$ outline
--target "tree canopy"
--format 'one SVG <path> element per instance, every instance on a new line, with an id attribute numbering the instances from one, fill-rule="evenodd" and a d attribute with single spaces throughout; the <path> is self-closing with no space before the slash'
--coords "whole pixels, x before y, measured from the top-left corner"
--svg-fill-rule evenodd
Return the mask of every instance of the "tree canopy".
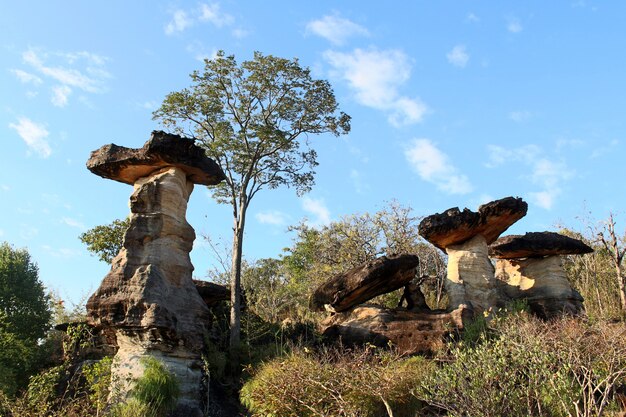
<path id="1" fill-rule="evenodd" d="M 111 223 L 104 225 L 99 225 L 81 234 L 79 238 L 83 243 L 87 245 L 87 249 L 93 254 L 98 256 L 99 260 L 110 264 L 114 257 L 118 254 L 122 247 L 123 243 L 124 235 L 130 223 L 128 218 L 123 220 L 117 219 Z"/>
<path id="2" fill-rule="evenodd" d="M 214 58 L 205 60 L 204 70 L 191 73 L 192 86 L 167 95 L 160 108 L 153 113 L 153 118 L 176 133 L 193 137 L 205 147 L 208 156 L 214 159 L 225 173 L 227 180 L 212 188 L 214 197 L 219 203 L 231 204 L 233 215 L 233 235 L 231 281 L 231 348 L 239 344 L 240 326 L 241 264 L 246 212 L 253 197 L 262 189 L 273 189 L 283 186 L 295 188 L 299 195 L 310 190 L 314 182 L 314 169 L 317 164 L 317 154 L 309 145 L 309 135 L 329 133 L 337 136 L 350 131 L 350 116 L 340 111 L 332 89 L 328 81 L 311 78 L 310 69 L 302 67 L 297 59 L 285 59 L 255 52 L 253 59 L 238 64 L 234 56 L 227 56 L 221 50 Z"/>

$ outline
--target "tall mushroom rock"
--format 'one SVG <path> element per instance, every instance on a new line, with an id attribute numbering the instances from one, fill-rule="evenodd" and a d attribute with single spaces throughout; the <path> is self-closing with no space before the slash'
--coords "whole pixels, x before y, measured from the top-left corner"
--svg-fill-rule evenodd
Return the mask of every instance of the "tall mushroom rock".
<path id="1" fill-rule="evenodd" d="M 499 307 L 503 302 L 494 274 L 494 269 L 488 256 L 488 245 L 494 241 L 515 222 L 526 215 L 528 206 L 521 198 L 506 197 L 480 206 L 477 213 L 465 208 L 462 212 L 457 208 L 452 208 L 442 213 L 429 216 L 423 219 L 419 226 L 419 232 L 422 237 L 446 253 L 448 257 L 446 288 L 450 301 L 449 309 L 455 309 L 464 304 L 473 309 L 475 313 L 487 311 L 491 308 Z"/>
<path id="2" fill-rule="evenodd" d="M 201 352 L 210 312 L 191 279 L 193 268 L 189 256 L 196 234 L 186 220 L 187 202 L 195 184 L 214 185 L 226 178 L 221 169 L 190 139 L 155 131 L 141 149 L 130 149 L 109 143 L 92 153 L 86 167 L 94 174 L 135 186 L 130 201 L 130 225 L 125 235 L 122 249 L 112 262 L 111 268 L 98 289 L 87 301 L 88 324 L 115 331 L 118 347 L 112 371 L 112 381 L 117 381 L 116 390 L 125 396 L 131 388 L 131 380 L 144 374 L 141 358 L 148 356 L 158 357 L 180 381 L 181 391 L 178 407 L 189 415 L 201 415 Z"/>
<path id="3" fill-rule="evenodd" d="M 512 299 L 525 299 L 534 313 L 545 318 L 549 318 L 564 314 L 577 315 L 583 311 L 582 298 L 578 292 L 571 287 L 562 264 L 561 255 L 570 255 L 590 253 L 594 250 L 582 241 L 552 232 L 536 232 L 523 235 L 511 235 L 502 237 L 490 245 L 489 250 L 490 256 L 497 259 L 495 277 L 505 283 L 504 290 L 507 296 Z"/>

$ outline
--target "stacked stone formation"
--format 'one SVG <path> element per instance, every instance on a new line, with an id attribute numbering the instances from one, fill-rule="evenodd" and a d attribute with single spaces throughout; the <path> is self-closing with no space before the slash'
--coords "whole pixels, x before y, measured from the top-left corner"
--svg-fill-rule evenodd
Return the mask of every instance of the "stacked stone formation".
<path id="1" fill-rule="evenodd" d="M 477 213 L 467 209 L 461 211 L 457 208 L 452 208 L 442 213 L 429 216 L 423 219 L 419 226 L 419 232 L 422 237 L 443 251 L 448 255 L 447 276 L 445 287 L 449 297 L 451 311 L 463 305 L 474 311 L 475 314 L 487 312 L 503 305 L 505 301 L 499 291 L 494 269 L 488 255 L 488 245 L 494 241 L 513 224 L 525 215 L 528 208 L 527 204 L 520 198 L 507 197 L 480 206 Z"/>
<path id="2" fill-rule="evenodd" d="M 580 240 L 572 238 L 552 232 L 535 232 L 522 235 L 513 235 L 502 237 L 490 245 L 489 250 L 490 256 L 497 259 L 495 277 L 505 284 L 502 289 L 510 299 L 523 299 L 527 301 L 531 310 L 540 317 L 549 318 L 565 314 L 578 315 L 584 311 L 583 299 L 579 293 L 571 287 L 562 264 L 562 256 L 590 253 L 593 249 Z"/>
<path id="3" fill-rule="evenodd" d="M 158 357 L 175 374 L 181 385 L 179 408 L 187 410 L 188 415 L 201 415 L 201 353 L 209 312 L 192 279 L 193 268 L 189 256 L 196 234 L 185 218 L 188 199 L 195 183 L 207 185 L 219 183 L 224 177 L 223 171 L 191 140 L 160 132 L 153 132 L 150 140 L 141 149 L 130 149 L 114 145 L 107 145 L 93 152 L 87 164 L 88 169 L 100 176 L 133 185 L 134 189 L 130 199 L 130 225 L 125 235 L 122 251 L 113 259 L 111 270 L 104 278 L 99 288 L 87 302 L 88 321 L 91 325 L 115 330 L 118 348 L 114 362 L 112 380 L 120 384 L 114 388 L 123 395 L 131 389 L 132 383 L 126 382 L 143 375 L 142 358 L 148 356 Z"/>

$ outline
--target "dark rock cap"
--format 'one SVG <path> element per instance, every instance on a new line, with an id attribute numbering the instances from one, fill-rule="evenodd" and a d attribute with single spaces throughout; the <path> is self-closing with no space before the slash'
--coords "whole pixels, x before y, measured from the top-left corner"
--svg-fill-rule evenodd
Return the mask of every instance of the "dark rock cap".
<path id="1" fill-rule="evenodd" d="M 193 282 L 195 286 L 203 300 L 209 307 L 213 306 L 217 304 L 221 301 L 225 301 L 230 300 L 230 289 L 225 286 L 211 282 L 199 280 L 194 279 Z"/>
<path id="2" fill-rule="evenodd" d="M 502 237 L 497 240 L 489 246 L 489 256 L 494 258 L 503 259 L 508 259 L 562 255 L 592 253 L 593 249 L 579 239 L 572 238 L 558 233 L 544 231 L 546 232 L 533 232 L 522 235 L 510 235 Z"/>
<path id="3" fill-rule="evenodd" d="M 422 237 L 442 250 L 449 246 L 462 243 L 479 234 L 483 236 L 488 244 L 494 241 L 515 222 L 526 215 L 528 207 L 527 203 L 520 198 L 507 197 L 480 206 L 477 213 L 466 208 L 461 212 L 457 207 L 449 209 L 442 213 L 429 216 L 423 219 L 419 225 L 419 233 Z"/>
<path id="4" fill-rule="evenodd" d="M 149 175 L 159 169 L 171 166 L 182 169 L 187 175 L 191 182 L 204 185 L 214 185 L 225 179 L 225 175 L 216 162 L 207 157 L 203 149 L 194 144 L 194 140 L 159 131 L 153 131 L 150 139 L 139 149 L 128 148 L 112 144 L 106 145 L 92 152 L 86 167 L 93 173 L 102 177 L 133 185 L 138 179 Z"/>
<path id="5" fill-rule="evenodd" d="M 357 305 L 367 301 L 379 295 L 393 291 L 406 285 L 415 277 L 415 271 L 420 262 L 418 256 L 410 254 L 400 254 L 402 255 L 383 256 L 358 266 L 346 272 L 336 275 L 320 286 L 316 290 L 312 295 L 310 301 L 311 310 L 323 311 L 329 309 L 336 312 L 345 311 Z"/>

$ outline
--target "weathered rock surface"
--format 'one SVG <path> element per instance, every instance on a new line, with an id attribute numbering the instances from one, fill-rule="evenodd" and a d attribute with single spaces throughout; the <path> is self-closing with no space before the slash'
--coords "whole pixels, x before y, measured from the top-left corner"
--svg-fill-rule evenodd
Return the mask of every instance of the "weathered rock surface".
<path id="1" fill-rule="evenodd" d="M 354 268 L 344 273 L 336 275 L 317 289 L 311 297 L 310 306 L 314 311 L 325 311 L 339 312 L 348 310 L 357 305 L 370 300 L 375 297 L 403 287 L 415 277 L 416 269 L 419 264 L 419 258 L 415 255 L 403 254 L 388 257 L 384 256 Z"/>
<path id="2" fill-rule="evenodd" d="M 143 373 L 142 357 L 154 356 L 162 360 L 181 382 L 179 406 L 188 411 L 187 415 L 201 415 L 201 352 L 210 316 L 208 308 L 192 280 L 193 267 L 189 256 L 196 234 L 186 220 L 187 203 L 195 182 L 212 185 L 224 176 L 220 169 L 190 140 L 154 131 L 151 139 L 139 150 L 108 145 L 93 153 L 88 163 L 90 170 L 104 177 L 135 184 L 130 200 L 130 225 L 125 235 L 122 249 L 112 262 L 111 270 L 105 277 L 97 291 L 89 298 L 87 305 L 87 320 L 90 325 L 114 331 L 118 348 L 112 368 L 112 381 L 119 385 L 114 388 L 123 395 L 128 392 L 132 380 Z"/>
<path id="3" fill-rule="evenodd" d="M 106 145 L 93 152 L 87 163 L 87 168 L 93 173 L 102 177 L 133 185 L 139 178 L 144 177 L 161 168 L 168 167 L 177 167 L 184 171 L 192 183 L 207 185 L 216 184 L 225 179 L 225 175 L 215 162 L 206 156 L 204 150 L 194 144 L 193 140 L 160 131 L 153 131 L 151 138 L 143 147 L 138 149 L 128 148 L 112 144 Z"/>
<path id="4" fill-rule="evenodd" d="M 208 307 L 212 307 L 222 301 L 226 301 L 230 300 L 230 289 L 225 286 L 211 282 L 199 280 L 194 279 L 193 282 L 197 290 L 205 303 Z"/>
<path id="5" fill-rule="evenodd" d="M 443 347 L 445 340 L 456 329 L 463 329 L 463 320 L 469 318 L 466 309 L 462 307 L 448 313 L 442 312 L 414 312 L 398 309 L 387 309 L 377 306 L 364 305 L 345 312 L 335 314 L 324 320 L 321 324 L 321 329 L 325 337 L 331 340 L 341 339 L 346 345 L 371 343 L 377 346 L 386 347 L 391 343 L 401 354 L 410 354 L 432 352 Z"/>
<path id="6" fill-rule="evenodd" d="M 505 259 L 551 256 L 557 255 L 584 254 L 593 252 L 593 249 L 580 240 L 576 239 L 556 233 L 555 232 L 533 232 L 522 235 L 510 235 L 499 238 L 489 246 L 489 256 L 493 258 Z"/>
<path id="7" fill-rule="evenodd" d="M 498 283 L 494 275 L 494 268 L 488 257 L 488 248 L 485 238 L 480 234 L 461 244 L 448 246 L 446 250 L 448 257 L 446 288 L 450 302 L 449 308 L 455 309 L 462 305 L 466 305 L 472 308 L 476 314 L 504 305 L 504 300 L 498 290 Z"/>
<path id="8" fill-rule="evenodd" d="M 503 290 L 510 299 L 525 299 L 534 313 L 545 318 L 549 318 L 565 314 L 576 315 L 583 311 L 583 299 L 579 293 L 571 287 L 564 270 L 560 256 L 551 256 L 543 258 L 536 258 L 501 260 L 496 261 L 495 277 L 507 285 L 503 286 Z"/>
<path id="9" fill-rule="evenodd" d="M 443 251 L 449 246 L 462 243 L 477 235 L 482 235 L 488 244 L 494 241 L 515 222 L 526 215 L 528 207 L 527 203 L 520 198 L 507 197 L 480 206 L 477 213 L 465 208 L 462 212 L 457 207 L 446 210 L 445 212 L 432 215 L 425 218 L 419 223 L 419 234 L 425 239 Z"/>

